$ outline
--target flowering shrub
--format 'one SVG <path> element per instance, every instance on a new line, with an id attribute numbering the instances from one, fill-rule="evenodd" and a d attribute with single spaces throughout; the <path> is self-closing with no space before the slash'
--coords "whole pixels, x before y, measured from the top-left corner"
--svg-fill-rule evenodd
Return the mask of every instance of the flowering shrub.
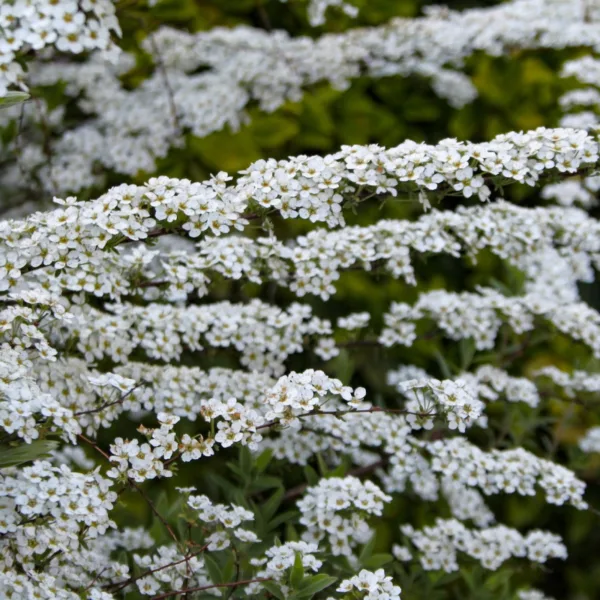
<path id="1" fill-rule="evenodd" d="M 600 426 L 593 405 L 600 392 L 600 318 L 594 283 L 600 264 L 600 225 L 596 213 L 600 176 L 600 6 L 589 0 L 518 0 L 461 11 L 426 6 L 420 16 L 364 26 L 370 9 L 359 1 L 309 0 L 301 11 L 294 3 L 225 3 L 223 22 L 182 24 L 178 10 L 195 14 L 188 0 L 134 1 L 9 0 L 0 7 L 0 425 L 0 595 L 4 598 L 73 600 L 247 598 L 377 600 L 408 598 L 542 599 L 555 592 L 553 572 L 566 597 L 598 597 L 600 584 L 572 576 L 570 554 L 584 552 L 597 520 Z M 507 64 L 558 61 L 563 65 L 549 76 L 557 116 L 471 141 L 447 135 L 392 144 L 340 132 L 340 142 L 324 148 L 317 134 L 294 146 L 295 124 L 284 116 L 323 93 L 351 94 L 368 80 L 384 87 L 405 78 L 420 82 L 434 107 L 447 104 L 449 131 L 487 89 L 476 70 L 492 57 Z M 274 154 L 248 152 L 243 168 L 225 169 L 252 130 Z M 326 30 L 279 29 L 294 17 Z M 198 156 L 217 168 L 207 175 L 194 162 Z M 228 139 L 227 151 L 204 143 Z"/>

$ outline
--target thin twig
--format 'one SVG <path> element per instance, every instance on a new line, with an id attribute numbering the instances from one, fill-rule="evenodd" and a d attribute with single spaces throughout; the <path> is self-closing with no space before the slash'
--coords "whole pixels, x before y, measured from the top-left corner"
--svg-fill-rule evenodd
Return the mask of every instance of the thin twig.
<path id="1" fill-rule="evenodd" d="M 232 544 L 232 550 L 234 554 L 235 558 L 235 577 L 234 582 L 238 582 L 240 578 L 240 558 L 235 545 Z M 229 600 L 235 592 L 235 588 L 231 587 L 230 591 L 225 600 Z M 186 596 L 187 599 L 187 593 Z"/>
<path id="2" fill-rule="evenodd" d="M 97 574 L 91 582 L 83 591 L 83 593 L 84 593 L 91 589 L 101 576 L 101 575 L 110 567 L 106 566 Z"/>
<path id="3" fill-rule="evenodd" d="M 257 0 L 256 4 L 256 8 L 258 15 L 265 30 L 272 31 L 272 25 L 267 12 L 264 7 L 262 0 Z"/>
<path id="4" fill-rule="evenodd" d="M 152 501 L 136 482 L 129 478 L 128 479 L 129 484 L 137 490 L 148 505 L 153 513 L 161 522 L 165 527 L 171 537 L 175 542 L 178 547 L 181 551 L 181 545 L 173 530 L 164 517 L 159 512 Z M 105 452 L 93 441 L 81 434 L 78 434 L 78 437 L 90 445 L 110 462 L 110 456 Z M 181 554 L 185 554 L 184 549 Z"/>
<path id="5" fill-rule="evenodd" d="M 394 409 L 395 408 L 372 407 L 367 409 L 351 410 L 335 410 L 331 411 L 317 410 L 311 411 L 307 413 L 293 416 L 299 419 L 315 416 L 326 415 L 341 417 L 354 414 L 375 413 L 407 414 L 422 417 L 426 417 L 431 416 L 436 413 L 428 412 L 414 412 L 401 408 Z M 272 427 L 278 425 L 280 421 L 271 421 L 255 427 L 257 430 Z"/>
<path id="6" fill-rule="evenodd" d="M 74 413 L 73 416 L 77 416 L 96 413 L 110 407 L 121 403 L 137 389 L 141 387 L 147 383 L 142 381 L 133 388 L 123 395 L 118 399 L 105 404 L 97 408 L 78 412 Z"/>
<path id="7" fill-rule="evenodd" d="M 216 584 L 172 591 L 154 597 L 150 600 L 159 600 L 180 594 L 191 592 L 202 591 L 215 588 L 227 588 L 263 582 L 272 580 L 270 578 L 258 578 L 254 579 L 246 580 L 236 582 Z"/>
<path id="8" fill-rule="evenodd" d="M 117 592 L 138 580 L 151 574 L 188 561 L 192 558 L 204 552 L 208 546 L 208 543 L 198 551 L 184 557 L 184 558 L 156 568 L 147 570 L 140 574 L 125 581 L 109 584 L 103 587 L 108 589 L 118 585 L 112 592 L 113 593 Z"/>
<path id="9" fill-rule="evenodd" d="M 152 501 L 137 483 L 130 479 L 129 480 L 130 484 L 137 490 L 147 503 L 156 517 L 158 518 L 167 530 L 172 539 L 174 540 L 177 546 L 181 548 L 181 545 L 176 535 L 171 527 L 166 520 L 160 513 L 157 509 Z"/>
<path id="10" fill-rule="evenodd" d="M 186 560 L 186 578 L 183 584 L 187 587 L 189 583 L 191 575 L 190 565 L 189 564 L 189 560 Z M 192 541 L 192 523 L 188 521 L 188 546 Z M 189 595 L 186 591 L 185 597 L 184 595 L 183 600 L 189 600 Z"/>
<path id="11" fill-rule="evenodd" d="M 95 450 L 101 454 L 104 458 L 110 462 L 110 456 L 104 451 L 92 440 L 91 440 L 82 434 L 78 434 L 77 436 L 88 444 L 92 446 Z"/>

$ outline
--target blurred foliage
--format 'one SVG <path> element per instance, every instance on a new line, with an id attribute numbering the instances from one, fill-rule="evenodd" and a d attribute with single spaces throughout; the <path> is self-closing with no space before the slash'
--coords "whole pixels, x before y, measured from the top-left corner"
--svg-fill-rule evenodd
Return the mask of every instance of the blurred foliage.
<path id="1" fill-rule="evenodd" d="M 479 54 L 468 59 L 465 69 L 480 92 L 476 101 L 457 111 L 434 94 L 426 81 L 417 77 L 355 80 L 345 92 L 319 84 L 308 90 L 300 102 L 289 102 L 271 114 L 250 106 L 248 123 L 236 132 L 224 130 L 201 139 L 189 135 L 186 147 L 174 150 L 159 164 L 158 174 L 201 180 L 218 170 L 235 171 L 260 158 L 334 152 L 343 144 L 377 143 L 389 147 L 408 139 L 432 142 L 448 137 L 481 141 L 506 131 L 556 125 L 560 114 L 557 98 L 574 84 L 557 76 L 562 62 L 581 53 L 573 49 L 558 52 L 515 52 L 509 57 L 494 58 Z M 354 0 L 361 13 L 355 21 L 331 9 L 326 26 L 314 29 L 308 26 L 304 1 L 289 0 L 285 5 L 277 0 L 163 0 L 148 12 L 141 2 L 126 0 L 116 3 L 123 30 L 123 46 L 139 55 L 138 67 L 124 81 L 135 87 L 153 68 L 136 46 L 150 28 L 166 24 L 192 31 L 242 24 L 269 29 L 284 28 L 293 35 L 315 36 L 356 26 L 378 25 L 395 16 L 416 17 L 426 3 L 419 0 Z M 413 363 L 440 377 L 485 359 L 502 367 L 506 358 L 519 354 L 510 367 L 513 373 L 530 372 L 544 365 L 578 364 L 579 368 L 599 369 L 587 352 L 557 334 L 533 339 L 503 332 L 494 355 L 473 354 L 468 347 L 436 339 L 419 341 L 412 347 L 387 349 L 351 348 L 325 366 L 329 374 L 338 376 L 347 384 L 368 386 L 376 402 L 396 403 L 393 392 L 385 384 L 385 373 L 397 364 Z M 476 263 L 444 257 L 414 256 L 419 282 L 418 289 L 374 272 L 344 273 L 336 296 L 327 302 L 305 298 L 320 316 L 334 319 L 349 312 L 365 310 L 372 314 L 375 329 L 391 300 L 413 301 L 424 289 L 472 289 L 480 283 L 516 293 L 521 285 L 519 277 L 496 258 L 483 252 Z M 600 597 L 600 559 L 596 551 L 600 533 L 598 513 L 549 506 L 540 498 L 504 497 L 489 499 L 500 522 L 525 529 L 544 527 L 563 535 L 570 552 L 569 560 L 540 567 L 537 585 L 559 600 L 592 600 Z M 572 445 L 586 428 L 600 420 L 600 415 L 573 408 L 563 397 L 547 398 L 542 407 L 491 405 L 491 420 L 501 426 L 473 435 L 483 447 L 521 444 L 540 455 L 555 456 L 589 482 L 589 504 L 600 507 L 600 457 L 584 458 Z M 240 472 L 245 453 L 234 450 L 205 462 L 200 461 L 183 465 L 175 482 L 148 483 L 149 489 L 175 525 L 177 521 L 176 493 L 167 487 L 193 485 L 216 498 L 242 504 L 267 502 L 281 480 L 287 488 L 307 482 L 306 474 L 280 461 L 271 460 L 265 481 L 256 472 Z M 395 566 L 406 599 L 454 598 L 464 600 L 514 598 L 513 592 L 525 578 L 523 563 L 508 563 L 497 572 L 489 572 L 464 561 L 465 566 L 456 577 L 434 573 L 424 574 L 418 568 Z M 409 493 L 393 500 L 382 519 L 373 524 L 377 531 L 372 554 L 385 554 L 400 538 L 399 525 L 407 521 L 418 527 L 448 513 L 442 503 L 419 502 Z M 128 492 L 114 515 L 118 524 L 149 525 L 157 541 L 168 542 L 165 532 L 138 494 Z M 257 296 L 283 305 L 295 299 L 286 290 L 221 281 L 212 296 L 235 301 Z M 401 199 L 381 205 L 367 204 L 356 215 L 348 214 L 349 222 L 365 224 L 380 218 L 411 218 L 421 209 Z M 215 365 L 237 366 L 235 358 L 225 352 L 209 350 L 186 358 L 187 363 L 207 367 Z M 534 204 L 538 200 L 530 188 L 514 186 L 507 191 L 509 198 L 524 204 Z M 283 238 L 307 231 L 307 224 L 275 221 L 276 231 Z M 104 447 L 128 430 L 121 422 L 101 434 L 98 442 Z M 293 370 L 319 366 L 315 356 L 292 356 L 288 365 Z M 53 107 L 61 102 L 62 91 L 59 86 L 42 92 Z M 598 306 L 598 291 L 593 285 L 583 289 L 584 297 Z M 450 8 L 490 5 L 494 2 L 468 1 L 450 3 Z M 181 428 L 195 434 L 202 425 L 186 423 Z M 282 523 L 275 528 L 285 537 L 294 533 Z M 152 174 L 140 173 L 133 181 L 141 184 Z M 282 500 L 285 511 L 293 510 L 293 502 Z M 110 184 L 123 183 L 123 176 L 113 176 Z M 443 207 L 453 208 L 452 198 Z"/>

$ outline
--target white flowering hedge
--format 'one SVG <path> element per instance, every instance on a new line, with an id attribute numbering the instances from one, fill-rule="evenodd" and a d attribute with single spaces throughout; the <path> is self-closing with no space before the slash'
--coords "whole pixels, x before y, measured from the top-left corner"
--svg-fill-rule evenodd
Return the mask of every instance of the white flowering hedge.
<path id="1" fill-rule="evenodd" d="M 600 314 L 581 289 L 593 285 L 600 262 L 600 223 L 594 213 L 600 184 L 600 5 L 590 0 L 519 0 L 457 12 L 432 8 L 419 18 L 307 37 L 272 29 L 267 5 L 256 6 L 264 27 L 220 27 L 195 33 L 160 22 L 160 2 L 10 0 L 0 5 L 0 125 L 2 129 L 0 252 L 0 597 L 13 599 L 102 600 L 146 598 L 375 599 L 468 597 L 531 600 L 548 598 L 538 575 L 560 566 L 578 540 L 564 540 L 558 523 L 584 514 L 589 528 L 597 527 L 592 455 L 600 451 L 600 425 L 575 437 L 564 435 L 576 413 L 597 424 L 594 402 L 600 392 Z M 472 55 L 511 56 L 516 52 L 558 53 L 573 50 L 556 76 L 576 83 L 558 99 L 562 120 L 472 143 L 451 138 L 429 143 L 342 145 L 332 153 L 258 159 L 240 171 L 199 180 L 156 173 L 158 161 L 197 138 L 246 122 L 250 105 L 268 113 L 309 93 L 319 82 L 350 90 L 355 79 L 420 76 L 455 110 L 475 100 L 478 92 L 463 68 Z M 360 3 L 312 0 L 307 5 L 309 23 L 322 26 L 329 15 L 357 16 Z M 144 55 L 154 68 L 134 85 L 127 78 Z M 136 40 L 122 36 L 119 18 L 139 21 Z M 514 506 L 529 506 L 530 517 L 515 519 Z M 361 304 L 357 286 L 373 296 L 373 303 Z"/>

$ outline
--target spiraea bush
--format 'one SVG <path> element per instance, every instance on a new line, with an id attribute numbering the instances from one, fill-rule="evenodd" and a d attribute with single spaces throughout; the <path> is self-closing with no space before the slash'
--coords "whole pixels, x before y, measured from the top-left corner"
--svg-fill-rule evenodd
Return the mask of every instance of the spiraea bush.
<path id="1" fill-rule="evenodd" d="M 595 279 L 600 266 L 600 57 L 600 5 L 594 0 L 522 0 L 443 7 L 407 0 L 6 0 L 0 11 L 0 596 L 15 600 L 254 599 L 379 600 L 416 599 L 589 600 L 600 597 L 600 565 L 595 548 L 600 522 L 600 294 Z"/>

